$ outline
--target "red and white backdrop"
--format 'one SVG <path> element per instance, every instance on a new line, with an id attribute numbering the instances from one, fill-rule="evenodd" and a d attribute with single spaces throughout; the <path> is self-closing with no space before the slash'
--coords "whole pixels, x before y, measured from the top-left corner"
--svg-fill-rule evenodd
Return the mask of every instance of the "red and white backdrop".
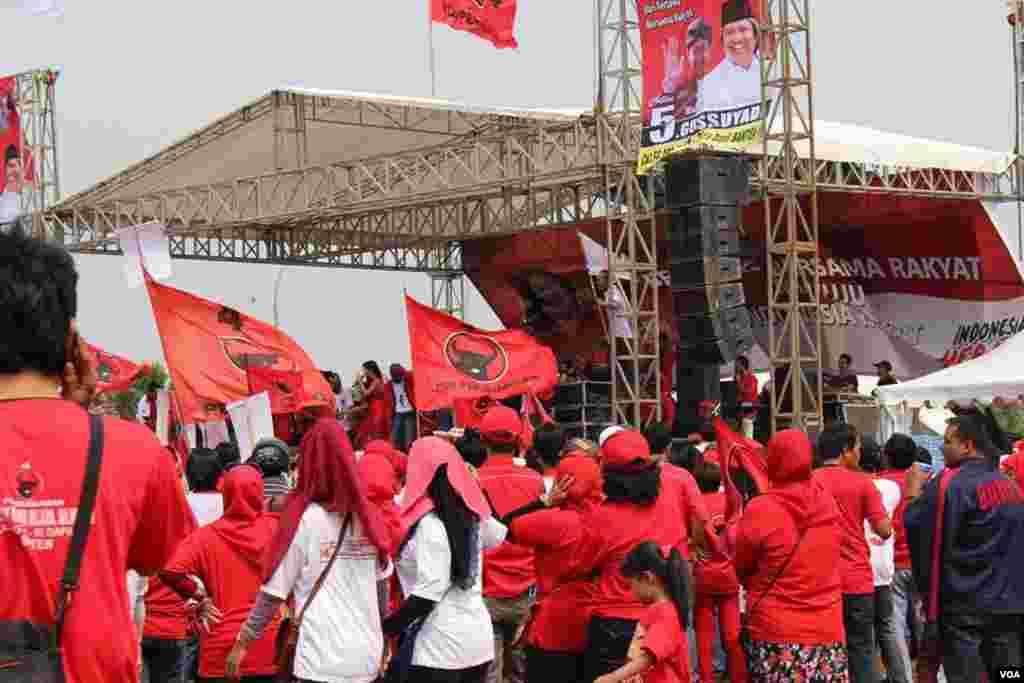
<path id="1" fill-rule="evenodd" d="M 1017 224 L 1000 226 L 996 213 L 981 201 L 842 194 L 819 194 L 821 258 L 821 313 L 823 325 L 823 359 L 826 367 L 834 366 L 839 353 L 851 353 L 856 371 L 872 373 L 875 361 L 890 360 L 900 378 L 914 377 L 983 353 L 1024 329 L 1024 278 L 1005 237 L 1017 232 Z M 558 328 L 543 339 L 564 359 L 583 353 L 601 356 L 604 333 L 586 275 L 585 258 L 576 231 L 605 244 L 605 227 L 602 220 L 581 225 L 471 241 L 464 245 L 464 263 L 468 274 L 506 326 L 517 326 L 525 313 L 520 292 L 534 284 L 544 286 L 562 318 Z M 751 237 L 754 256 L 744 263 L 745 293 L 753 314 L 757 342 L 767 349 L 767 290 L 762 245 L 765 220 L 760 203 L 746 209 L 743 222 Z M 662 288 L 661 309 L 665 320 L 673 317 L 670 289 Z M 660 263 L 668 263 L 667 240 L 659 239 Z M 663 238 L 666 220 L 660 220 L 659 231 Z M 662 283 L 668 285 L 668 273 L 661 273 Z"/>

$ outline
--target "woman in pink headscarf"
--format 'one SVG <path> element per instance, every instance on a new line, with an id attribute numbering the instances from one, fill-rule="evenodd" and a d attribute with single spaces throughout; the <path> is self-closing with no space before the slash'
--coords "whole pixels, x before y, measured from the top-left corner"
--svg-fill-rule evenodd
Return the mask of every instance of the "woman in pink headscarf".
<path id="1" fill-rule="evenodd" d="M 417 440 L 410 451 L 407 470 L 407 482 L 401 508 L 401 519 L 404 535 L 397 558 L 397 570 L 406 598 L 399 610 L 384 621 L 384 633 L 390 636 L 404 635 L 402 643 L 391 665 L 407 671 L 406 683 L 428 683 L 451 680 L 460 683 L 483 683 L 489 662 L 495 657 L 491 620 L 483 600 L 481 574 L 483 550 L 495 547 L 504 540 L 506 528 L 494 519 L 480 487 L 451 443 L 435 436 Z"/>

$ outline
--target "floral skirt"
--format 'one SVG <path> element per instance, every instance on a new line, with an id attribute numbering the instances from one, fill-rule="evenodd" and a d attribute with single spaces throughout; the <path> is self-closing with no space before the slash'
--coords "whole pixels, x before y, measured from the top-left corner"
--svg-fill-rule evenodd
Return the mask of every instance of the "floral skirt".
<path id="1" fill-rule="evenodd" d="M 747 654 L 750 683 L 848 683 L 848 663 L 846 647 L 841 643 L 815 646 L 789 643 L 776 643 L 752 640 Z"/>

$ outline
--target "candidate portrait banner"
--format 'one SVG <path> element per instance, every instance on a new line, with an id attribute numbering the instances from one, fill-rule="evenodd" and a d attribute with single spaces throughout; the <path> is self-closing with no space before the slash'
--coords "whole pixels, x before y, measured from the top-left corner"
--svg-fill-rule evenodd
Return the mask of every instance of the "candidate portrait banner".
<path id="1" fill-rule="evenodd" d="M 764 124 L 761 97 L 761 56 L 759 52 L 759 37 L 763 0 L 638 0 L 643 66 L 643 130 L 637 172 L 644 174 L 666 157 L 688 150 L 742 151 L 762 140 Z"/>

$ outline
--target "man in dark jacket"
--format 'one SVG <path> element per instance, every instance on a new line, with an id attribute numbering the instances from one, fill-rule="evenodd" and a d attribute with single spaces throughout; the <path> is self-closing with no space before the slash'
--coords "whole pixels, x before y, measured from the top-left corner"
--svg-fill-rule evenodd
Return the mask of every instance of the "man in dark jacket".
<path id="1" fill-rule="evenodd" d="M 982 672 L 987 672 L 990 681 L 1000 680 L 999 670 L 1022 665 L 1020 634 L 1024 612 L 1024 573 L 1019 569 L 1024 561 L 1024 497 L 1016 484 L 994 469 L 982 450 L 988 439 L 982 426 L 971 415 L 950 419 L 944 438 L 944 455 L 947 471 L 925 484 L 927 474 L 916 465 L 912 468 L 907 490 L 908 505 L 904 519 L 915 579 L 923 595 L 930 623 L 938 621 L 943 666 L 949 683 L 973 683 L 982 680 Z M 939 543 L 939 553 L 933 554 L 933 543 Z M 930 588 L 937 573 L 937 590 Z"/>

